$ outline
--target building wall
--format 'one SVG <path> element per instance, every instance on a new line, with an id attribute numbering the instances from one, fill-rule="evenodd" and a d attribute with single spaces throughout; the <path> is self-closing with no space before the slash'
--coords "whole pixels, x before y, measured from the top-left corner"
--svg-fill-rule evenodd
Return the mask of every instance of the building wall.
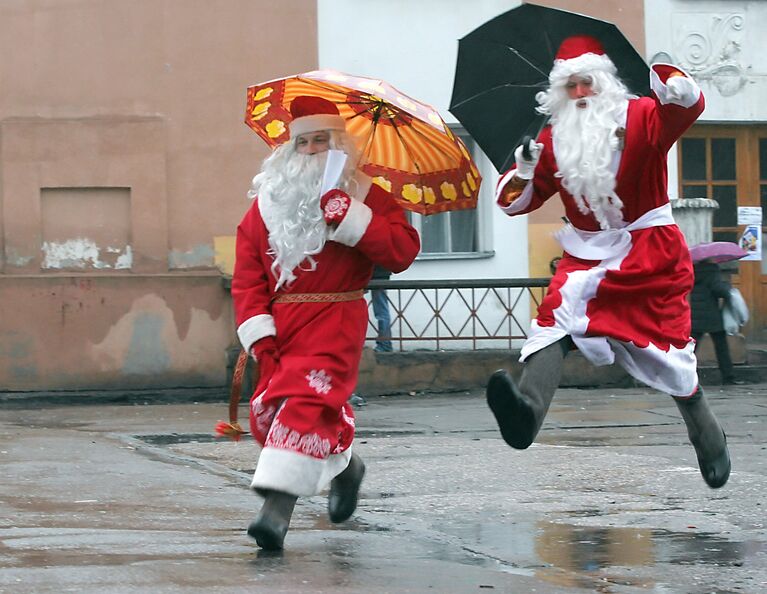
<path id="1" fill-rule="evenodd" d="M 700 0 L 693 2 L 682 0 L 646 0 L 647 22 L 647 58 L 666 56 L 692 74 L 699 84 L 706 98 L 706 108 L 700 119 L 701 122 L 742 123 L 767 121 L 767 70 L 763 58 L 767 45 L 764 39 L 764 32 L 767 27 L 767 3 L 758 1 Z"/>
<path id="2" fill-rule="evenodd" d="M 706 109 L 699 119 L 700 123 L 754 123 L 767 121 L 767 104 L 763 99 L 767 93 L 767 69 L 760 58 L 765 53 L 764 31 L 767 26 L 767 4 L 757 1 L 701 0 L 694 2 L 683 0 L 645 0 L 646 22 L 646 56 L 649 60 L 670 61 L 683 67 L 696 78 L 706 98 Z M 669 196 L 678 198 L 678 167 L 676 150 L 669 153 Z"/>
<path id="3" fill-rule="evenodd" d="M 405 93 L 434 106 L 449 124 L 457 121 L 448 111 L 455 69 L 458 39 L 483 23 L 520 3 L 497 0 L 477 0 L 473 2 L 429 0 L 414 2 L 403 0 L 361 2 L 353 0 L 318 0 L 318 35 L 320 67 L 361 75 L 382 78 Z M 484 251 L 496 251 L 492 258 L 461 260 L 443 260 L 419 259 L 405 272 L 396 275 L 396 279 L 488 278 L 528 277 L 527 261 L 524 247 L 527 241 L 527 227 L 524 220 L 508 220 L 503 227 L 495 223 L 492 206 L 496 172 L 490 162 L 480 158 L 478 165 L 483 178 L 479 200 L 485 215 L 480 223 Z M 511 235 L 520 249 L 509 248 L 507 238 Z"/>
<path id="4" fill-rule="evenodd" d="M 385 2 L 346 0 L 318 0 L 319 67 L 383 78 L 405 92 L 434 106 L 449 124 L 457 121 L 448 110 L 452 89 L 459 39 L 488 20 L 521 4 L 515 1 L 479 0 L 470 3 L 459 0 L 423 0 L 417 3 L 400 0 Z M 526 217 L 509 218 L 494 207 L 493 190 L 497 180 L 497 172 L 485 158 L 478 163 L 483 179 L 480 204 L 482 211 L 481 230 L 484 237 L 484 249 L 494 254 L 486 259 L 447 260 L 420 259 L 407 271 L 396 276 L 401 279 L 492 278 L 549 276 L 548 262 L 562 251 L 550 234 L 561 226 L 562 206 L 556 199 L 539 211 Z M 627 0 L 618 2 L 612 1 L 561 0 L 538 3 L 603 18 L 619 25 L 642 54 L 644 48 L 643 5 Z"/>
<path id="5" fill-rule="evenodd" d="M 249 205 L 244 195 L 268 148 L 243 122 L 247 85 L 290 73 L 317 68 L 316 5 L 306 0 L 226 0 L 27 0 L 0 4 L 0 205 L 0 340 L 5 356 L 0 364 L 0 389 L 50 389 L 62 387 L 145 385 L 224 385 L 226 372 L 225 349 L 234 339 L 231 306 L 214 263 L 217 238 L 230 236 Z"/>

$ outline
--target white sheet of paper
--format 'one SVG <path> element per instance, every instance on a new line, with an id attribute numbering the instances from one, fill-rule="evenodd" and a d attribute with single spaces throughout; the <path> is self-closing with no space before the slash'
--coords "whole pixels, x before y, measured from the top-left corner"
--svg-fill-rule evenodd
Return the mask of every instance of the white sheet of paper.
<path id="1" fill-rule="evenodd" d="M 762 225 L 762 207 L 737 207 L 737 225 Z"/>
<path id="2" fill-rule="evenodd" d="M 331 189 L 336 188 L 340 180 L 348 155 L 342 151 L 332 149 L 327 151 L 327 158 L 321 186 L 320 195 L 322 195 Z"/>

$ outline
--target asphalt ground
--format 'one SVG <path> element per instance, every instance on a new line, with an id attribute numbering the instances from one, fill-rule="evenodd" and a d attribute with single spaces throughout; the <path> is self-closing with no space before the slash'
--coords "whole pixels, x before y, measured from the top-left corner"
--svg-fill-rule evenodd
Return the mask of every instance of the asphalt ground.
<path id="1" fill-rule="evenodd" d="M 61 398 L 11 396 L 0 403 L 0 459 L 4 473 L 0 489 L 0 592 L 188 593 L 203 592 L 397 592 L 673 592 L 767 592 L 767 500 L 767 383 L 705 390 L 727 433 L 734 468 L 728 485 L 711 491 L 701 478 L 682 423 L 671 398 L 647 389 L 563 389 L 557 394 L 537 443 L 525 451 L 513 451 L 501 440 L 480 391 L 370 398 L 357 412 L 356 450 L 368 464 L 358 511 L 349 522 L 336 526 L 327 521 L 325 494 L 299 500 L 282 553 L 263 553 L 244 533 L 261 500 L 247 487 L 260 450 L 252 440 L 225 443 L 212 438 L 214 422 L 227 416 L 226 404 L 203 390 L 197 403 L 177 390 L 168 397 L 71 398 L 80 405 L 62 406 Z"/>

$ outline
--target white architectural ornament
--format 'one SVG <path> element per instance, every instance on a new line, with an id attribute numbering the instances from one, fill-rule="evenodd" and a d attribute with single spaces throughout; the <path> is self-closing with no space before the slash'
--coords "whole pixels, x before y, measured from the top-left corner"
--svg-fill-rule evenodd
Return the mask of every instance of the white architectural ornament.
<path id="1" fill-rule="evenodd" d="M 721 95 L 727 97 L 737 94 L 750 80 L 748 76 L 752 66 L 744 66 L 739 61 L 745 33 L 745 17 L 741 14 L 720 15 L 708 13 L 676 13 L 674 17 L 676 34 L 674 43 L 677 62 L 699 82 L 710 81 Z"/>

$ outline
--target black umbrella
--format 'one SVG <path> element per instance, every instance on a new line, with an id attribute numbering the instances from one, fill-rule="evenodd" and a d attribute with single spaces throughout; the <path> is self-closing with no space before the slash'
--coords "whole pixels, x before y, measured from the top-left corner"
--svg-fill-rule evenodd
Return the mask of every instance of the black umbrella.
<path id="1" fill-rule="evenodd" d="M 544 125 L 546 117 L 536 112 L 535 94 L 548 87 L 548 76 L 560 43 L 571 35 L 589 35 L 598 39 L 617 68 L 618 75 L 633 93 L 644 95 L 649 93 L 649 70 L 644 60 L 614 24 L 579 14 L 532 4 L 523 4 L 485 23 L 460 40 L 450 112 L 458 119 L 499 171 L 506 171 L 514 161 L 513 152 L 525 135 L 536 136 Z"/>

